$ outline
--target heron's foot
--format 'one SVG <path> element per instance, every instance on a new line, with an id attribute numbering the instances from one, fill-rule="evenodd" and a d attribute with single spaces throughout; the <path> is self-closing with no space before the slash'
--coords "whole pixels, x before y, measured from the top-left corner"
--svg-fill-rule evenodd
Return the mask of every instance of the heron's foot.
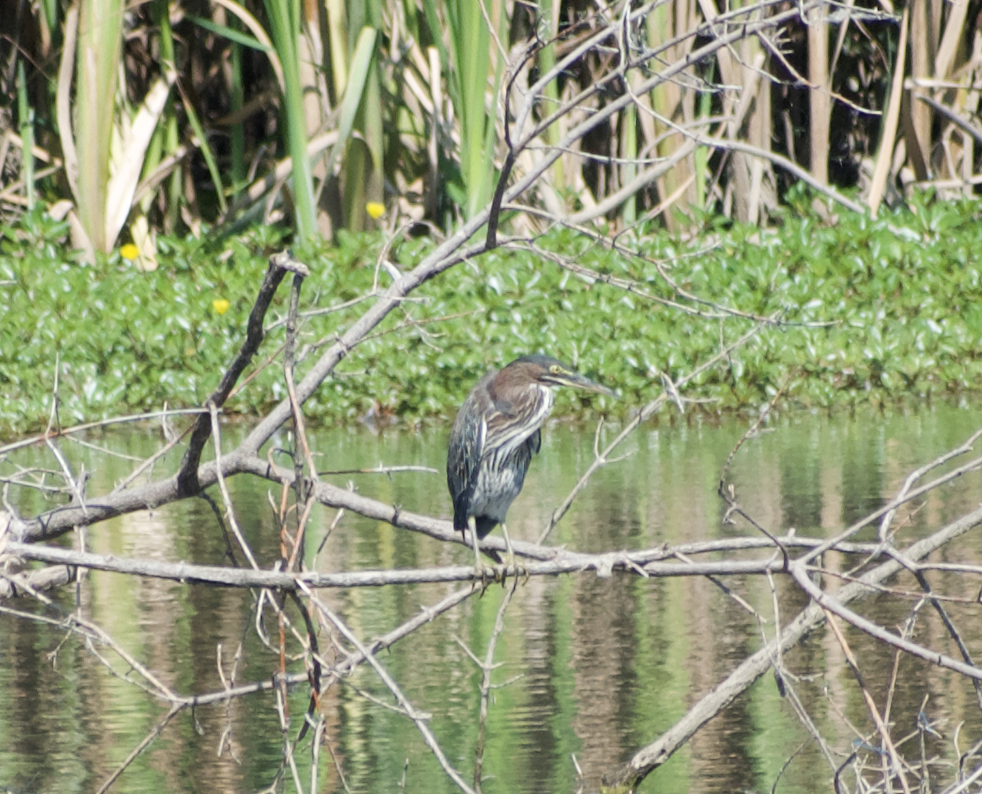
<path id="1" fill-rule="evenodd" d="M 488 587 L 499 579 L 498 569 L 493 566 L 486 565 L 480 560 L 475 563 L 475 577 L 480 579 L 482 586 L 482 594 Z"/>
<path id="2" fill-rule="evenodd" d="M 505 564 L 502 570 L 501 584 L 504 586 L 509 573 L 517 579 L 522 578 L 525 584 L 528 580 L 530 575 L 529 570 L 520 563 L 515 555 L 513 550 L 510 548 L 506 555 Z"/>

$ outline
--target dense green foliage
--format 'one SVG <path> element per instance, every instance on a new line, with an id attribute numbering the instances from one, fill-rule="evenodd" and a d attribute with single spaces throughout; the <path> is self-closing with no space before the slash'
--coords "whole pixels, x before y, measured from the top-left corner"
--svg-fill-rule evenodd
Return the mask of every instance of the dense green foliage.
<path id="1" fill-rule="evenodd" d="M 982 384 L 982 290 L 977 252 L 982 251 L 981 203 L 915 201 L 911 210 L 873 220 L 844 214 L 829 223 L 814 215 L 804 194 L 786 210 L 776 229 L 706 224 L 702 237 L 686 244 L 661 231 L 639 242 L 648 259 L 664 262 L 680 287 L 708 301 L 758 315 L 781 312 L 786 325 L 769 328 L 686 391 L 689 397 L 716 398 L 703 409 L 755 409 L 789 381 L 788 401 L 822 407 L 975 390 Z M 0 326 L 0 428 L 6 433 L 43 427 L 50 411 L 57 362 L 62 424 L 152 408 L 200 405 L 239 346 L 269 252 L 281 246 L 279 231 L 263 226 L 230 240 L 161 239 L 159 271 L 142 274 L 115 253 L 92 268 L 73 263 L 64 244 L 65 227 L 37 211 L 4 232 L 0 252 L 0 298 L 6 308 Z M 415 421 L 450 416 L 472 382 L 490 367 L 532 350 L 554 353 L 620 391 L 621 399 L 603 406 L 617 416 L 656 397 L 663 369 L 676 379 L 719 351 L 721 340 L 733 341 L 753 324 L 744 318 L 710 319 L 687 314 L 610 285 L 569 273 L 529 252 L 500 250 L 433 279 L 350 355 L 306 407 L 310 415 L 326 423 L 367 416 Z M 323 245 L 304 288 L 304 311 L 332 306 L 364 296 L 374 283 L 380 236 L 342 234 L 337 248 Z M 615 255 L 566 230 L 543 236 L 539 244 L 598 272 L 635 280 L 641 291 L 677 299 L 649 261 Z M 285 396 L 278 358 L 229 402 L 231 412 L 256 413 Z M 303 343 L 328 342 L 369 304 L 362 302 L 336 312 L 307 317 Z M 420 259 L 430 242 L 411 239 L 394 245 L 389 256 L 405 269 Z M 272 329 L 255 363 L 264 363 L 284 341 L 283 324 Z M 288 291 L 283 285 L 266 324 L 282 316 Z M 556 410 L 568 413 L 579 410 L 578 397 L 565 397 Z M 231 302 L 223 315 L 212 305 L 217 299 Z"/>

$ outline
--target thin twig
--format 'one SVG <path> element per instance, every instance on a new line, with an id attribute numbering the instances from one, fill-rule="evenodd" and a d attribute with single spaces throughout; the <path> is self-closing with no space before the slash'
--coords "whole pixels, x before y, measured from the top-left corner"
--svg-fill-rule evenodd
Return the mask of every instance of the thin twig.
<path id="1" fill-rule="evenodd" d="M 239 545 L 253 569 L 258 571 L 259 567 L 249 544 L 239 526 L 233 504 L 224 477 L 219 473 L 218 482 L 225 510 L 225 516 Z M 208 406 L 211 418 L 211 433 L 214 443 L 216 465 L 219 472 L 221 472 L 221 460 L 222 454 L 221 445 L 220 424 L 218 418 L 218 409 L 214 404 L 209 402 Z"/>
<path id="2" fill-rule="evenodd" d="M 911 794 L 901 762 L 889 732 L 864 681 L 856 660 L 847 641 L 839 628 L 834 616 L 825 610 L 827 622 L 840 645 L 851 668 L 856 678 L 868 709 L 880 734 L 881 740 L 889 755 L 893 768 L 894 775 L 899 779 L 905 794 Z"/>
<path id="3" fill-rule="evenodd" d="M 473 790 L 462 778 L 449 762 L 422 716 L 405 696 L 398 685 L 376 658 L 338 616 L 325 605 L 311 589 L 301 584 L 301 589 L 316 607 L 319 613 L 335 626 L 340 633 L 365 657 L 376 673 L 410 717 L 423 737 L 424 741 L 448 776 L 466 794 L 476 794 Z"/>
<path id="4" fill-rule="evenodd" d="M 96 794 L 104 794 L 115 782 L 129 766 L 151 743 L 157 739 L 169 723 L 184 707 L 180 704 L 175 704 L 170 710 L 154 727 L 134 749 L 113 773 L 103 783 L 97 790 Z"/>
<path id="5" fill-rule="evenodd" d="M 794 561 L 789 566 L 789 572 L 801 588 L 824 609 L 837 615 L 859 629 L 873 637 L 939 666 L 951 669 L 971 678 L 982 680 L 982 669 L 954 659 L 946 655 L 936 652 L 891 633 L 869 620 L 859 615 L 842 604 L 840 600 L 832 597 L 816 586 L 811 580 L 805 568 L 801 563 Z"/>
<path id="6" fill-rule="evenodd" d="M 481 788 L 487 721 L 489 708 L 490 694 L 492 686 L 491 679 L 492 671 L 497 667 L 493 660 L 498 639 L 504 628 L 504 615 L 517 588 L 519 579 L 514 577 L 511 588 L 506 587 L 502 602 L 498 610 L 483 662 L 479 663 L 482 673 L 480 688 L 480 703 L 477 741 L 475 750 L 474 785 L 475 791 L 480 794 Z"/>
<path id="7" fill-rule="evenodd" d="M 590 465 L 564 500 L 552 513 L 549 523 L 543 530 L 537 540 L 538 545 L 543 544 L 556 525 L 569 509 L 577 495 L 586 485 L 592 475 L 601 467 L 606 464 L 608 458 L 615 449 L 668 399 L 668 391 L 663 391 L 658 397 L 644 406 L 632 421 L 628 423 L 617 436 Z M 677 381 L 676 387 L 682 386 L 718 364 L 732 352 L 745 344 L 763 328 L 763 324 L 758 324 L 730 345 Z"/>

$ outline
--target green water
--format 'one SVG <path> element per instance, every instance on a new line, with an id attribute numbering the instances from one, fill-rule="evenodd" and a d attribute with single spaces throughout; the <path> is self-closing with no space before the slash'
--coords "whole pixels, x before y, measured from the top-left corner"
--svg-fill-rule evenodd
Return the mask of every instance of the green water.
<path id="1" fill-rule="evenodd" d="M 573 792 L 577 762 L 590 784 L 660 735 L 762 643 L 757 619 L 707 579 L 600 578 L 592 573 L 530 580 L 516 592 L 497 651 L 493 693 L 484 763 L 484 792 Z M 94 791 L 166 715 L 167 707 L 125 679 L 135 677 L 115 654 L 95 646 L 115 668 L 114 676 L 77 636 L 66 639 L 59 626 L 0 614 L 0 791 Z M 880 505 L 915 467 L 958 444 L 982 423 L 982 410 L 941 406 L 898 414 L 825 417 L 801 413 L 776 421 L 739 451 L 730 472 L 741 505 L 771 531 L 826 536 Z M 549 541 L 585 551 L 632 549 L 751 534 L 747 526 L 722 526 L 723 506 L 716 492 L 721 466 L 746 423 L 666 420 L 640 429 L 622 450 L 630 456 L 599 471 Z M 220 645 L 227 673 L 241 643 L 236 684 L 267 679 L 279 668 L 278 654 L 258 640 L 252 593 L 94 572 L 79 587 L 81 611 L 182 695 L 222 690 L 215 659 Z M 705 728 L 640 788 L 651 793 L 770 791 L 780 774 L 778 792 L 832 791 L 832 772 L 769 674 Z M 279 775 L 284 735 L 269 692 L 180 713 L 111 789 L 120 792 L 250 792 L 273 786 Z M 411 792 L 455 792 L 409 719 L 362 696 L 394 701 L 367 665 L 345 683 L 332 685 L 319 704 L 327 726 L 316 791 L 341 792 L 372 792 Z M 432 622 L 378 657 L 417 708 L 432 715 L 428 723 L 451 763 L 471 782 L 477 737 L 479 672 L 454 637 L 483 658 L 503 591 L 495 586 Z M 447 429 L 419 433 L 320 430 L 314 438 L 319 468 L 330 470 L 405 464 L 432 466 L 439 472 L 327 477 L 414 512 L 447 517 L 451 512 L 443 472 Z M 86 532 L 89 551 L 131 557 L 223 565 L 225 543 L 209 506 L 197 500 L 107 522 Z M 314 560 L 312 556 L 337 513 L 318 506 L 312 517 L 308 550 L 314 567 L 326 571 L 466 564 L 471 551 L 346 513 Z M 857 728 L 869 731 L 870 719 L 834 639 L 822 629 L 788 657 L 788 667 L 806 677 L 795 688 L 819 731 L 845 762 Z M 512 537 L 533 541 L 593 456 L 593 429 L 553 425 L 544 432 L 542 449 L 508 518 Z M 979 710 L 967 680 L 906 658 L 891 710 L 896 737 L 911 731 L 925 694 L 931 695 L 926 713 L 949 731 L 963 721 L 961 749 L 980 735 Z M 452 584 L 323 591 L 322 597 L 363 640 L 385 633 L 458 588 Z M 279 488 L 239 476 L 229 483 L 241 524 L 263 566 L 279 556 L 279 539 L 268 497 L 279 503 Z M 968 477 L 927 497 L 905 521 L 899 536 L 906 543 L 974 507 L 979 501 L 978 477 Z M 136 464 L 62 440 L 67 459 L 91 473 L 88 495 L 107 492 Z M 893 662 L 893 651 L 856 632 L 846 632 L 872 692 L 883 703 Z M 87 437 L 89 442 L 138 458 L 155 450 L 160 432 L 148 429 Z M 725 583 L 771 621 L 771 593 L 763 577 L 735 577 Z M 870 599 L 861 609 L 891 628 L 905 619 L 913 600 Z M 21 599 L 7 605 L 57 619 L 77 604 L 74 586 L 56 592 L 52 609 Z M 977 604 L 950 606 L 968 646 L 982 653 Z M 935 613 L 924 609 L 916 638 L 952 653 Z M 943 559 L 979 562 L 982 544 L 974 533 L 943 551 Z M 16 465 L 56 466 L 42 447 L 11 455 L 0 470 L 7 477 Z M 799 592 L 777 578 L 783 623 L 806 603 Z M 298 687 L 290 698 L 291 736 L 299 729 L 309 693 Z M 301 743 L 296 760 L 306 791 L 310 788 L 310 736 Z M 935 578 L 971 603 L 979 583 Z M 930 752 L 953 759 L 951 741 L 927 737 Z M 14 491 L 10 495 L 25 515 L 39 503 Z M 321 649 L 332 657 L 331 632 L 321 630 Z M 267 612 L 266 629 L 276 645 L 276 620 Z M 173 470 L 176 458 L 157 464 L 157 476 Z M 294 790 L 289 770 L 279 790 Z"/>

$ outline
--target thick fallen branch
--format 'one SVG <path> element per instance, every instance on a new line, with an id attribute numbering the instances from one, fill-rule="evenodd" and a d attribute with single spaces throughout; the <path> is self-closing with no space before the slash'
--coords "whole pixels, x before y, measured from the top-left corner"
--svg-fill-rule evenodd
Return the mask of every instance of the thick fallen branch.
<path id="1" fill-rule="evenodd" d="M 426 583 L 483 581 L 473 564 L 432 568 L 351 571 L 335 573 L 308 572 L 296 573 L 180 563 L 168 563 L 78 552 L 57 547 L 9 542 L 7 551 L 27 559 L 119 573 L 184 582 L 193 582 L 235 587 L 265 587 L 285 590 L 363 587 Z M 588 554 L 557 550 L 556 559 L 549 561 L 523 563 L 520 573 L 532 576 L 567 574 L 593 570 L 601 577 L 608 577 L 615 571 L 652 577 L 761 574 L 781 571 L 781 559 L 690 563 L 645 562 L 655 551 Z M 496 566 L 498 573 L 516 574 L 516 569 Z"/>
<path id="2" fill-rule="evenodd" d="M 232 587 L 260 587 L 296 590 L 303 585 L 314 589 L 381 586 L 403 584 L 482 581 L 472 565 L 402 569 L 368 570 L 330 573 L 311 571 L 299 573 L 194 564 L 182 562 L 173 563 L 80 552 L 62 547 L 12 542 L 7 543 L 6 552 L 17 557 L 54 564 L 59 567 L 44 569 L 53 577 L 58 570 L 65 581 L 73 579 L 71 568 L 83 568 L 176 581 L 203 583 Z M 714 562 L 667 562 L 663 560 L 712 552 L 775 549 L 768 539 L 735 538 L 629 552 L 623 551 L 594 554 L 513 541 L 516 553 L 539 561 L 523 563 L 521 573 L 531 576 L 569 574 L 592 570 L 602 578 L 617 572 L 659 578 L 682 576 L 745 575 L 782 572 L 783 560 L 772 555 L 769 559 L 730 560 Z M 779 539 L 783 546 L 790 548 L 812 549 L 823 541 L 792 536 Z M 868 554 L 875 550 L 875 544 L 842 544 L 833 550 L 854 554 Z M 442 540 L 469 546 L 457 532 Z M 498 572 L 514 576 L 515 570 L 498 566 Z M 4 595 L 4 582 L 0 578 L 0 596 Z"/>

